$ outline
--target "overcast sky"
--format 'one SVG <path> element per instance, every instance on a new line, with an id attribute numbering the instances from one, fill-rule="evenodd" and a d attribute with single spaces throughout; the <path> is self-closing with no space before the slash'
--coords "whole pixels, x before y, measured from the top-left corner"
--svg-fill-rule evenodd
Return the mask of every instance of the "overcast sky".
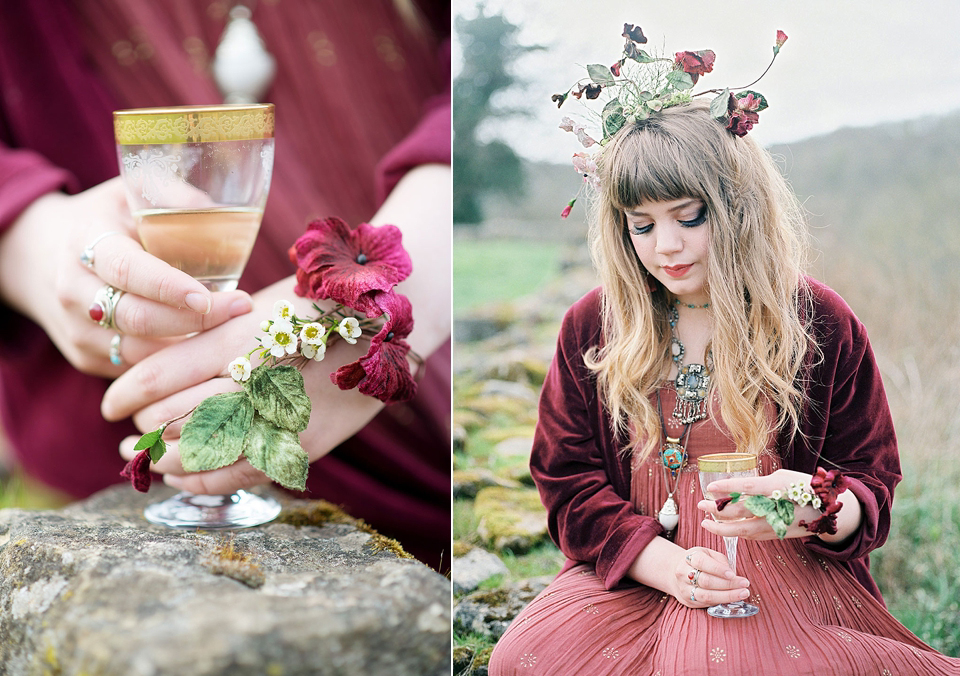
<path id="1" fill-rule="evenodd" d="M 510 22 L 521 26 L 520 43 L 545 45 L 549 50 L 528 55 L 517 65 L 516 74 L 529 83 L 524 93 L 510 100 L 510 104 L 528 103 L 534 116 L 484 129 L 485 135 L 498 134 L 525 157 L 567 163 L 572 153 L 582 149 L 573 136 L 556 129 L 561 117 L 581 105 L 571 98 L 559 112 L 549 95 L 563 91 L 586 74 L 582 67 L 589 63 L 612 64 L 620 55 L 624 38 L 620 37 L 624 22 L 640 25 L 649 41 L 650 51 L 671 56 L 675 51 L 713 49 L 717 55 L 714 71 L 701 79 L 696 89 L 744 86 L 756 78 L 768 64 L 777 28 L 790 36 L 769 74 L 754 88 L 766 96 L 770 104 L 751 134 L 763 144 L 789 142 L 829 132 L 845 126 L 863 126 L 960 110 L 960 0 L 691 0 L 647 2 L 624 0 L 486 0 L 487 15 L 501 10 Z M 476 16 L 476 0 L 453 0 L 454 15 Z M 454 76 L 459 72 L 461 55 L 454 35 Z"/>

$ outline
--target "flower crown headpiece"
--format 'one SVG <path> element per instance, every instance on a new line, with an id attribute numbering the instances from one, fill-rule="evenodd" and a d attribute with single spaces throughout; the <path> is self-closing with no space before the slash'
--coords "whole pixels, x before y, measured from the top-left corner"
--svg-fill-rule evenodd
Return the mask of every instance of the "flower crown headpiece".
<path id="1" fill-rule="evenodd" d="M 639 26 L 624 24 L 623 35 L 625 42 L 621 58 L 611 66 L 590 63 L 587 67 L 588 78 L 580 80 L 565 92 L 552 95 L 559 109 L 571 95 L 575 98 L 598 99 L 605 89 L 614 95 L 604 104 L 600 114 L 601 140 L 597 140 L 590 136 L 584 126 L 566 117 L 562 118 L 560 128 L 575 134 L 585 148 L 606 144 L 623 126 L 637 122 L 670 107 L 687 103 L 697 96 L 716 94 L 710 105 L 710 114 L 731 133 L 740 137 L 746 135 L 759 120 L 759 113 L 769 106 L 764 95 L 750 89 L 770 69 L 787 37 L 783 30 L 778 30 L 773 48 L 773 58 L 760 76 L 744 87 L 706 90 L 695 94 L 691 92 L 700 76 L 712 72 L 716 56 L 712 50 L 676 52 L 674 59 L 652 56 L 638 46 L 646 43 L 647 39 Z M 595 155 L 576 153 L 573 159 L 575 169 L 584 176 L 584 182 L 599 188 Z M 562 212 L 562 217 L 567 218 L 575 202 L 575 197 Z"/>

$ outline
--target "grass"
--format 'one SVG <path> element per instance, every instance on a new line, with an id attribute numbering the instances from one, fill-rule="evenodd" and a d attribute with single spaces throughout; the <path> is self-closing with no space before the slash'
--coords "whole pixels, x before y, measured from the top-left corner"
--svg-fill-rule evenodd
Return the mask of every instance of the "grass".
<path id="1" fill-rule="evenodd" d="M 455 244 L 453 259 L 455 281 L 453 299 L 454 316 L 462 315 L 463 311 L 493 302 L 509 301 L 535 292 L 556 275 L 562 245 L 539 241 L 500 239 L 475 239 L 459 238 Z"/>

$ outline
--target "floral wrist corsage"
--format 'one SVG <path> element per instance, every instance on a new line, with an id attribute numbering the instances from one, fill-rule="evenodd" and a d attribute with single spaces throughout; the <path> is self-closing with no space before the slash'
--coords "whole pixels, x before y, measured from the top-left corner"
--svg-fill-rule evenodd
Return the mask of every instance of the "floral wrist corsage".
<path id="1" fill-rule="evenodd" d="M 299 318 L 288 301 L 277 301 L 272 318 L 260 323 L 259 345 L 229 364 L 228 373 L 243 389 L 208 397 L 193 410 L 142 436 L 134 448 L 140 452 L 121 472 L 138 491 L 146 492 L 151 484 L 150 463 L 159 461 L 167 450 L 162 436 L 169 423 L 190 416 L 181 431 L 179 449 L 184 469 L 191 472 L 212 470 L 234 463 L 242 456 L 273 480 L 290 489 L 304 490 L 309 461 L 297 435 L 308 427 L 312 408 L 300 370 L 312 361 L 323 360 L 329 341 L 341 339 L 354 345 L 363 336 L 371 342 L 366 355 L 337 369 L 329 378 L 342 390 L 355 388 L 386 403 L 405 401 L 415 396 L 417 386 L 408 361 L 408 355 L 420 362 L 405 339 L 414 326 L 410 301 L 392 288 L 412 272 L 412 263 L 401 243 L 401 231 L 395 226 L 362 224 L 353 230 L 337 217 L 312 222 L 290 251 L 291 259 L 298 265 L 296 295 L 316 300 L 332 300 L 337 306 L 325 311 L 314 303 L 317 317 Z M 249 359 L 255 355 L 264 361 L 254 368 Z"/>
<path id="2" fill-rule="evenodd" d="M 837 501 L 837 496 L 848 488 L 849 483 L 839 470 L 826 471 L 819 466 L 811 479 L 809 489 L 804 482 L 793 483 L 785 491 L 775 490 L 770 496 L 758 495 L 745 496 L 740 493 L 732 493 L 727 497 L 716 500 L 718 511 L 722 511 L 728 504 L 739 502 L 742 497 L 745 507 L 756 516 L 764 517 L 773 529 L 779 539 L 785 539 L 788 526 L 793 523 L 795 516 L 794 504 L 803 507 L 809 505 L 821 511 L 821 516 L 812 522 L 800 521 L 798 525 L 805 528 L 814 535 L 824 533 L 833 535 L 837 533 L 837 513 L 843 505 Z"/>

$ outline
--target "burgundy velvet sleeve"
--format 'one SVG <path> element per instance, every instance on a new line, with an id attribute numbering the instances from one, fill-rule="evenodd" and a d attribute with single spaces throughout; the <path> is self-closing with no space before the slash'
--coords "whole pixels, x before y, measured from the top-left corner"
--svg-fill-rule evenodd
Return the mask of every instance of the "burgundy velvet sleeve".
<path id="1" fill-rule="evenodd" d="M 431 98 L 425 103 L 423 115 L 415 128 L 377 164 L 376 187 L 378 203 L 382 203 L 407 172 L 417 166 L 430 163 L 451 164 L 451 98 L 449 84 L 445 92 Z M 440 50 L 439 59 L 444 66 L 444 71 L 449 74 L 450 70 L 450 41 L 446 40 Z"/>
<path id="2" fill-rule="evenodd" d="M 895 487 L 901 478 L 896 436 L 880 374 L 865 328 L 842 299 L 827 287 L 817 284 L 813 289 L 819 303 L 815 327 L 823 355 L 820 365 L 814 369 L 810 390 L 812 402 L 825 402 L 824 406 L 809 413 L 811 425 L 806 431 L 814 443 L 820 446 L 818 459 L 804 449 L 796 459 L 805 461 L 803 470 L 812 473 L 817 465 L 828 469 L 839 467 L 852 480 L 850 489 L 862 504 L 863 519 L 861 527 L 844 542 L 832 546 L 814 537 L 806 541 L 811 550 L 842 561 L 859 559 L 884 543 L 889 533 L 892 502 Z"/>
<path id="3" fill-rule="evenodd" d="M 542 389 L 538 422 L 531 459 L 531 471 L 548 513 L 548 525 L 551 536 L 564 554 L 571 559 L 595 564 L 597 574 L 609 590 L 622 581 L 640 551 L 663 530 L 656 520 L 636 513 L 629 500 L 629 476 L 624 476 L 598 395 L 595 380 L 583 364 L 583 352 L 599 340 L 597 295 L 595 291 L 574 305 L 564 318 L 556 354 Z"/>
<path id="4" fill-rule="evenodd" d="M 14 150 L 0 144 L 0 235 L 8 228 L 19 215 L 24 210 L 35 200 L 46 193 L 65 187 L 74 190 L 78 188 L 76 181 L 68 171 L 55 167 L 37 153 L 26 150 Z"/>

